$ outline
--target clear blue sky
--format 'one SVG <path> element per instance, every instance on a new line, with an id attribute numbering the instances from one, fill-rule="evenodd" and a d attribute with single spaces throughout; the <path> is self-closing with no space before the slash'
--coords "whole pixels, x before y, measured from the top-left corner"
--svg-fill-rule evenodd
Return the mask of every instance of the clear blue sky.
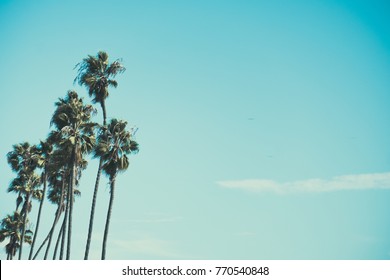
<path id="1" fill-rule="evenodd" d="M 87 1 L 0 1 L 0 125 L 2 133 L 0 145 L 0 217 L 14 210 L 14 196 L 5 192 L 14 175 L 6 163 L 6 154 L 14 144 L 24 141 L 35 143 L 46 137 L 55 100 L 73 88 L 89 101 L 85 89 L 72 84 L 76 73 L 74 66 L 89 54 L 105 49 L 112 59 L 121 58 L 128 70 L 117 78 L 119 86 L 111 91 L 107 104 L 108 117 L 121 118 L 138 127 L 139 154 L 131 158 L 130 170 L 118 177 L 107 255 L 107 259 L 390 259 L 390 19 L 390 4 L 386 1 Z M 80 187 L 82 195 L 75 203 L 74 233 L 72 258 L 83 259 L 92 192 L 98 162 L 92 160 L 83 175 Z M 91 257 L 99 259 L 109 194 L 108 181 L 105 177 L 101 184 Z M 53 217 L 53 207 L 45 203 L 45 216 L 40 237 L 47 232 Z M 31 219 L 34 224 L 37 207 L 35 203 Z M 5 259 L 5 249 L 1 248 L 0 258 Z"/>

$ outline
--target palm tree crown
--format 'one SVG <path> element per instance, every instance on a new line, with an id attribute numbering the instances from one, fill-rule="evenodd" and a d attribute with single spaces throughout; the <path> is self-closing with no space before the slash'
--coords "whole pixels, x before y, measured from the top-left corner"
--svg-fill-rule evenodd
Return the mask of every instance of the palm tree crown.
<path id="1" fill-rule="evenodd" d="M 49 138 L 55 141 L 57 149 L 61 151 L 62 156 L 64 156 L 66 168 L 70 170 L 67 195 L 66 199 L 67 203 L 64 221 L 68 220 L 68 237 L 66 258 L 70 259 L 72 224 L 72 218 L 74 194 L 75 188 L 78 183 L 78 179 L 81 175 L 81 170 L 86 166 L 86 162 L 83 158 L 83 155 L 91 152 L 95 145 L 95 137 L 94 132 L 96 124 L 90 121 L 92 115 L 95 111 L 91 105 L 84 105 L 82 98 L 79 98 L 77 93 L 73 91 L 69 91 L 64 99 L 60 99 L 55 104 L 57 107 L 52 117 L 51 123 L 56 129 L 50 133 Z"/>
<path id="2" fill-rule="evenodd" d="M 87 87 L 89 96 L 93 98 L 92 102 L 100 104 L 102 108 L 103 112 L 104 125 L 106 121 L 106 116 L 105 99 L 109 96 L 108 87 L 110 86 L 117 87 L 117 81 L 112 79 L 118 74 L 123 72 L 127 69 L 122 65 L 120 60 L 116 60 L 110 64 L 109 62 L 107 53 L 101 50 L 95 57 L 90 55 L 86 58 L 80 63 L 75 66 L 78 68 L 78 74 L 73 82 L 79 82 L 79 85 Z"/>
<path id="3" fill-rule="evenodd" d="M 114 119 L 112 119 L 108 125 L 101 128 L 101 132 L 98 138 L 98 143 L 95 152 L 95 156 L 101 158 L 103 172 L 109 176 L 110 184 L 110 197 L 106 220 L 106 222 L 103 239 L 102 252 L 102 259 L 105 260 L 107 240 L 113 204 L 116 178 L 118 172 L 126 170 L 129 165 L 128 154 L 138 152 L 138 143 L 132 140 L 132 131 L 127 131 L 126 128 L 127 122 Z"/>
<path id="4" fill-rule="evenodd" d="M 42 190 L 38 189 L 42 182 L 40 177 L 35 172 L 36 168 L 41 167 L 44 162 L 38 147 L 34 145 L 30 145 L 27 141 L 13 146 L 13 150 L 7 154 L 7 159 L 13 171 L 17 172 L 17 176 L 11 183 L 8 189 L 8 192 L 14 192 L 18 194 L 15 211 L 18 212 L 20 205 L 23 201 L 23 205 L 20 214 L 21 219 L 23 220 L 22 224 L 20 240 L 25 240 L 26 228 L 28 217 L 32 207 L 31 199 L 34 198 L 40 200 L 42 199 Z M 19 250 L 19 261 L 22 256 L 23 242 L 20 242 L 20 246 L 15 248 Z"/>
<path id="5" fill-rule="evenodd" d="M 12 215 L 8 215 L 1 221 L 0 226 L 0 242 L 3 242 L 7 237 L 9 240 L 5 247 L 7 255 L 7 260 L 12 260 L 15 255 L 16 255 L 16 251 L 20 248 L 21 244 L 22 235 L 24 235 L 23 240 L 26 243 L 31 244 L 31 240 L 32 230 L 26 230 L 24 234 L 20 234 L 23 228 L 23 219 L 19 212 L 15 211 Z"/>
<path id="6" fill-rule="evenodd" d="M 63 153 L 63 156 L 70 156 L 73 148 L 76 146 L 76 162 L 82 162 L 82 155 L 91 151 L 95 144 L 95 140 L 94 131 L 96 124 L 90 121 L 91 117 L 95 112 L 95 109 L 90 105 L 84 105 L 82 98 L 79 98 L 77 93 L 73 91 L 69 91 L 64 99 L 60 99 L 55 104 L 57 107 L 52 117 L 51 123 L 57 130 L 52 131 L 49 137 L 51 141 L 55 141 L 57 148 L 61 147 L 61 150 L 68 150 L 70 153 Z"/>
<path id="7" fill-rule="evenodd" d="M 98 137 L 98 143 L 95 150 L 95 157 L 99 157 L 103 159 L 103 170 L 109 177 L 111 181 L 119 171 L 123 171 L 127 169 L 129 165 L 128 154 L 138 152 L 138 143 L 132 139 L 132 131 L 127 131 L 126 128 L 127 122 L 115 119 L 112 119 L 110 123 L 105 127 L 101 127 L 101 132 Z"/>

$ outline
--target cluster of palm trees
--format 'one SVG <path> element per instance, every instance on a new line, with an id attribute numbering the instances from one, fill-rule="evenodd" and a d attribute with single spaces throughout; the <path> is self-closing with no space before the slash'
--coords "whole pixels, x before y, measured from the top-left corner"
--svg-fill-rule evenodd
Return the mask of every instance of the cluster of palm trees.
<path id="1" fill-rule="evenodd" d="M 12 150 L 7 155 L 7 161 L 16 175 L 10 184 L 8 191 L 16 194 L 16 208 L 14 212 L 1 220 L 0 229 L 0 242 L 7 241 L 5 248 L 8 260 L 14 259 L 18 252 L 18 259 L 22 259 L 24 243 L 31 244 L 28 259 L 35 259 L 42 253 L 44 259 L 71 259 L 71 253 L 73 206 L 75 199 L 80 193 L 78 188 L 82 172 L 87 166 L 86 155 L 90 154 L 97 158 L 99 162 L 92 200 L 88 232 L 84 259 L 88 259 L 92 235 L 95 210 L 101 172 L 108 176 L 110 185 L 110 195 L 102 247 L 101 259 L 106 259 L 107 240 L 115 191 L 115 184 L 118 173 L 127 169 L 129 165 L 128 155 L 138 152 L 138 143 L 133 140 L 135 131 L 126 127 L 128 122 L 114 118 L 107 122 L 106 100 L 109 95 L 108 87 L 117 87 L 117 83 L 114 79 L 116 75 L 126 70 L 119 59 L 110 63 L 106 52 L 101 51 L 95 56 L 89 56 L 76 66 L 78 73 L 74 81 L 87 89 L 93 103 L 99 103 L 103 112 L 103 124 L 93 123 L 92 117 L 96 112 L 93 106 L 85 103 L 75 91 L 68 91 L 64 98 L 60 98 L 55 104 L 55 109 L 50 122 L 52 129 L 45 141 L 41 141 L 38 145 L 31 145 L 27 142 L 14 145 Z M 56 206 L 52 226 L 39 247 L 36 246 L 44 200 L 46 198 Z M 29 214 L 32 208 L 34 200 L 39 202 L 39 206 L 35 228 L 29 228 Z M 57 224 L 59 228 L 57 236 L 54 236 Z"/>

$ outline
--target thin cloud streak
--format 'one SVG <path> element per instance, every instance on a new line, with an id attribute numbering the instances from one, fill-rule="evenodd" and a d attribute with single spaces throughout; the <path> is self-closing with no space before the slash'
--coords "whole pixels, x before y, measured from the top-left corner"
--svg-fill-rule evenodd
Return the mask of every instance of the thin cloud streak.
<path id="1" fill-rule="evenodd" d="M 288 182 L 279 182 L 272 180 L 258 179 L 238 180 L 218 181 L 217 184 L 222 187 L 233 189 L 240 189 L 252 192 L 273 192 L 279 194 L 299 193 L 306 192 L 312 193 L 327 192 L 346 190 L 359 190 L 382 189 L 390 189 L 390 172 L 386 173 L 375 173 L 361 174 L 337 176 L 327 180 L 317 178 Z"/>

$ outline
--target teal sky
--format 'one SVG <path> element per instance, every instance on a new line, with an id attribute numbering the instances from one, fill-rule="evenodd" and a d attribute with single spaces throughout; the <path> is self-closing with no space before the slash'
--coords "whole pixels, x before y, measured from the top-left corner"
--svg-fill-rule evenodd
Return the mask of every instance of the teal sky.
<path id="1" fill-rule="evenodd" d="M 131 157 L 130 169 L 118 177 L 107 255 L 107 259 L 390 259 L 390 19 L 390 4 L 386 1 L 259 1 L 40 1 L 0 1 L 0 126 L 2 133 L 0 145 L 0 217 L 14 210 L 15 196 L 5 192 L 14 175 L 6 162 L 6 154 L 14 144 L 24 141 L 36 143 L 47 135 L 55 101 L 73 88 L 89 102 L 85 89 L 73 84 L 76 73 L 74 66 L 89 54 L 95 55 L 99 50 L 106 50 L 112 59 L 121 58 L 128 71 L 117 77 L 119 88 L 111 90 L 107 105 L 108 117 L 124 119 L 139 128 L 136 138 L 140 145 L 140 154 Z M 83 259 L 97 161 L 92 160 L 83 175 L 80 187 L 82 195 L 75 203 L 72 258 Z M 109 193 L 108 180 L 104 177 L 99 191 L 97 217 L 90 257 L 99 260 Z M 47 232 L 54 216 L 53 207 L 46 203 L 40 238 Z M 34 225 L 37 207 L 35 203 L 30 220 Z M 100 106 L 97 112 L 96 121 L 101 122 Z M 2 243 L 0 258 L 6 259 Z"/>

